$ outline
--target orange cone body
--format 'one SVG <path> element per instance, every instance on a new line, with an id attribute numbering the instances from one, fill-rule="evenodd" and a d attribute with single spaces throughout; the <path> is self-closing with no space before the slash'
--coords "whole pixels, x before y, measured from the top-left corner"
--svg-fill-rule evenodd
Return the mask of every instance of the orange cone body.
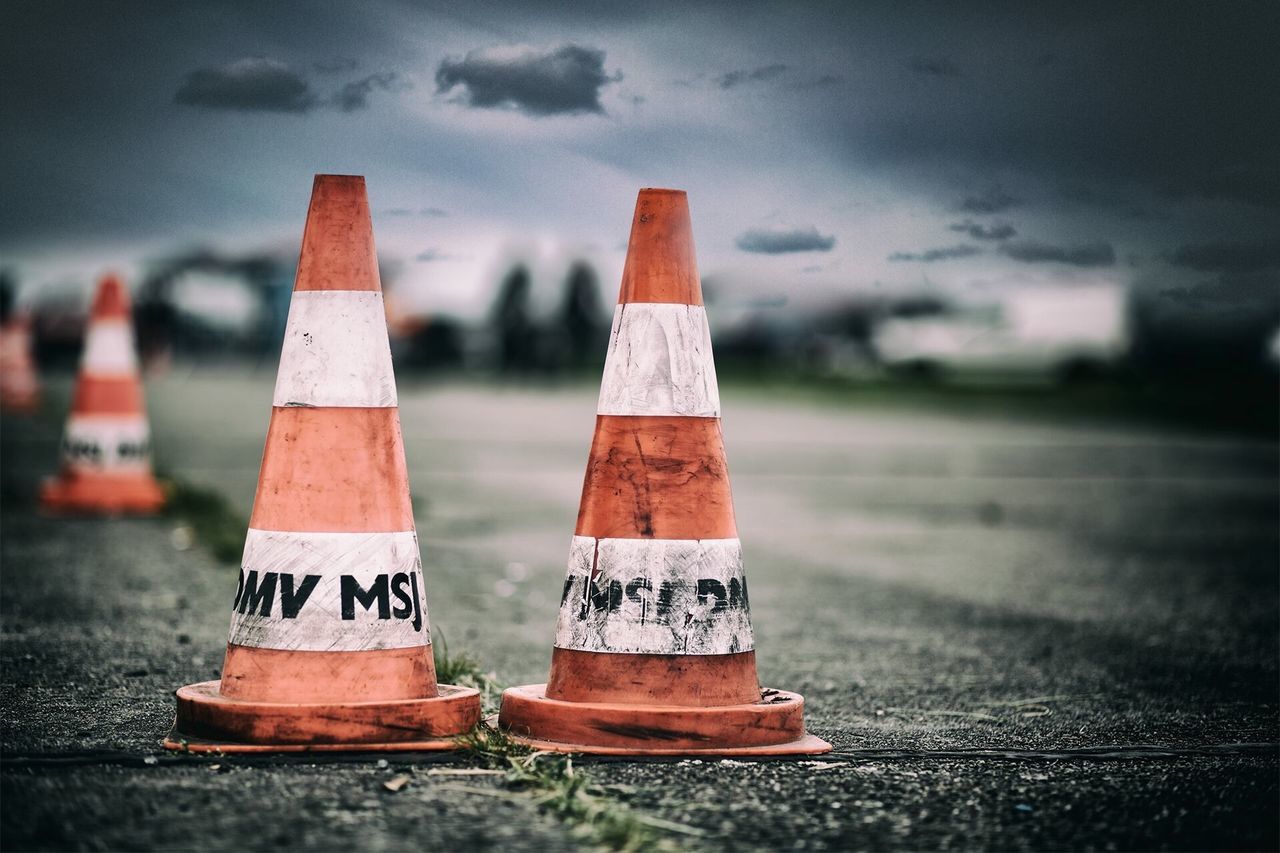
<path id="1" fill-rule="evenodd" d="M 639 194 L 601 388 L 596 425 L 562 599 L 548 683 L 506 690 L 498 723 L 518 739 L 542 749 L 613 754 L 805 754 L 826 752 L 831 745 L 804 733 L 802 696 L 780 691 L 762 691 L 758 683 L 748 597 L 720 427 L 720 405 L 708 326 L 698 277 L 687 199 L 683 191 L 644 189 Z"/>
<path id="2" fill-rule="evenodd" d="M 24 312 L 15 312 L 0 328 L 0 408 L 21 414 L 31 414 L 38 410 L 40 399 L 39 381 L 31 350 L 30 317 Z"/>
<path id="3" fill-rule="evenodd" d="M 116 276 L 108 275 L 101 280 L 92 306 L 70 414 L 62 442 L 62 456 L 59 474 L 43 484 L 40 497 L 41 507 L 45 512 L 106 515 L 155 513 L 165 504 L 165 494 L 152 473 L 150 431 L 138 370 L 127 290 Z"/>
<path id="4" fill-rule="evenodd" d="M 230 633 L 221 680 L 191 685 L 177 690 L 177 719 L 166 747 L 196 751 L 422 750 L 454 748 L 451 738 L 470 730 L 479 718 L 479 691 L 436 683 L 418 543 L 414 524 L 385 316 L 364 178 L 320 174 L 315 180 L 281 358 L 271 418 L 232 613 Z"/>

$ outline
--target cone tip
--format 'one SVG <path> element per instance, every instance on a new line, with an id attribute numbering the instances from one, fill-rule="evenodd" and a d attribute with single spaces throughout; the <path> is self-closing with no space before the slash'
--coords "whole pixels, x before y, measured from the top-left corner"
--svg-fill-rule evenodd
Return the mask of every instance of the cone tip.
<path id="1" fill-rule="evenodd" d="M 106 272 L 100 278 L 90 312 L 91 317 L 127 316 L 129 300 L 127 291 L 120 276 L 114 272 Z"/>
<path id="2" fill-rule="evenodd" d="M 364 175 L 327 174 L 318 173 L 314 177 L 314 183 L 317 187 L 322 184 L 342 184 L 344 183 L 364 185 L 365 181 Z"/>
<path id="3" fill-rule="evenodd" d="M 684 190 L 678 189 L 651 187 L 640 188 L 640 194 L 671 194 L 684 196 L 688 193 Z"/>

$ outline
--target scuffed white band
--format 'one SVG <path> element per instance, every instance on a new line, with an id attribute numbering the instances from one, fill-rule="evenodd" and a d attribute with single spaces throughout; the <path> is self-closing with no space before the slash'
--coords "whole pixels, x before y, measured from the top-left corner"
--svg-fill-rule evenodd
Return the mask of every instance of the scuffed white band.
<path id="1" fill-rule="evenodd" d="M 567 577 L 563 590 L 555 640 L 555 647 L 592 652 L 705 655 L 743 652 L 753 649 L 753 636 L 739 539 L 674 540 L 670 539 L 615 539 L 574 536 L 571 544 Z"/>
<path id="2" fill-rule="evenodd" d="M 394 407 L 398 403 L 382 295 L 373 291 L 300 291 L 293 293 L 286 327 L 273 403 L 276 407 Z"/>
<path id="3" fill-rule="evenodd" d="M 62 463 L 67 467 L 102 471 L 144 470 L 149 468 L 151 455 L 149 426 L 144 416 L 73 415 L 68 419 L 61 446 Z"/>
<path id="4" fill-rule="evenodd" d="M 241 646 L 304 651 L 355 651 L 400 648 L 429 645 L 430 635 L 418 542 L 415 532 L 375 533 L 303 533 L 267 531 L 249 528 L 234 602 L 228 642 Z"/>
<path id="5" fill-rule="evenodd" d="M 127 320 L 119 319 L 91 320 L 86 333 L 82 366 L 85 372 L 97 375 L 133 374 L 137 369 L 137 360 L 131 326 Z"/>
<path id="6" fill-rule="evenodd" d="M 702 306 L 668 303 L 623 303 L 616 307 L 602 380 L 597 412 L 601 415 L 720 417 L 720 403 L 706 311 Z"/>

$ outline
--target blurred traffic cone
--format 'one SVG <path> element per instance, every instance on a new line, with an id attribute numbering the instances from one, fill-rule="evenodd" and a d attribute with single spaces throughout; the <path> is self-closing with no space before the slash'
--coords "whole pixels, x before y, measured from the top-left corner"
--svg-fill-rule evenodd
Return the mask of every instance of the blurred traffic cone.
<path id="1" fill-rule="evenodd" d="M 138 371 L 127 290 L 116 276 L 108 275 L 101 280 L 90 312 L 80 369 L 61 449 L 62 459 L 59 474 L 42 485 L 41 508 L 47 512 L 106 515 L 155 513 L 164 505 L 166 496 L 152 474 L 149 426 Z"/>
<path id="2" fill-rule="evenodd" d="M 596 425 L 562 598 L 548 683 L 512 688 L 503 694 L 499 725 L 523 742 L 540 749 L 611 754 L 688 754 L 779 755 L 825 753 L 831 745 L 804 732 L 802 696 L 758 686 L 748 602 L 719 421 L 720 405 L 706 314 L 703 306 L 686 195 L 682 191 L 646 189 L 639 193 L 601 387 Z"/>
<path id="3" fill-rule="evenodd" d="M 31 352 L 30 316 L 24 311 L 16 311 L 0 328 L 0 407 L 19 414 L 33 414 L 38 410 L 40 399 L 39 379 Z"/>
<path id="4" fill-rule="evenodd" d="M 177 690 L 177 718 L 165 747 L 193 751 L 426 750 L 454 748 L 451 738 L 470 730 L 479 718 L 479 691 L 436 683 L 418 543 L 414 525 L 388 337 L 364 178 L 321 174 L 315 179 L 285 336 L 259 481 L 242 561 L 221 680 L 190 685 Z"/>

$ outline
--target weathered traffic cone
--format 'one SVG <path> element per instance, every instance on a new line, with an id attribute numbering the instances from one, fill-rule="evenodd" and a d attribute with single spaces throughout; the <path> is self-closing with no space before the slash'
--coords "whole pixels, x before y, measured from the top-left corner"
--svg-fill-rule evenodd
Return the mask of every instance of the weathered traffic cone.
<path id="1" fill-rule="evenodd" d="M 39 499 L 45 512 L 104 515 L 156 513 L 165 503 L 165 493 L 152 473 L 150 432 L 136 358 L 128 294 L 118 277 L 109 274 L 101 280 L 90 312 L 78 378 L 61 448 L 61 467 L 57 476 L 44 482 Z"/>
<path id="2" fill-rule="evenodd" d="M 430 750 L 455 748 L 453 737 L 469 731 L 479 719 L 479 691 L 437 683 L 397 405 L 397 397 L 364 178 L 318 174 L 313 187 L 254 506 L 245 545 L 221 679 L 178 689 L 176 723 L 164 746 L 192 751 Z"/>
<path id="3" fill-rule="evenodd" d="M 677 754 L 760 755 L 813 754 L 828 751 L 831 745 L 804 732 L 802 696 L 759 687 L 747 593 L 720 428 L 720 405 L 709 332 L 699 283 L 686 195 L 683 191 L 646 189 L 639 193 L 603 377 L 595 430 L 561 604 L 548 683 L 512 688 L 504 692 L 498 724 L 520 741 L 540 749 L 608 754 L 670 755 Z"/>
<path id="4" fill-rule="evenodd" d="M 0 327 L 0 408 L 19 414 L 33 414 L 38 410 L 40 401 L 40 386 L 35 364 L 31 351 L 30 315 L 23 311 L 15 311 Z"/>

